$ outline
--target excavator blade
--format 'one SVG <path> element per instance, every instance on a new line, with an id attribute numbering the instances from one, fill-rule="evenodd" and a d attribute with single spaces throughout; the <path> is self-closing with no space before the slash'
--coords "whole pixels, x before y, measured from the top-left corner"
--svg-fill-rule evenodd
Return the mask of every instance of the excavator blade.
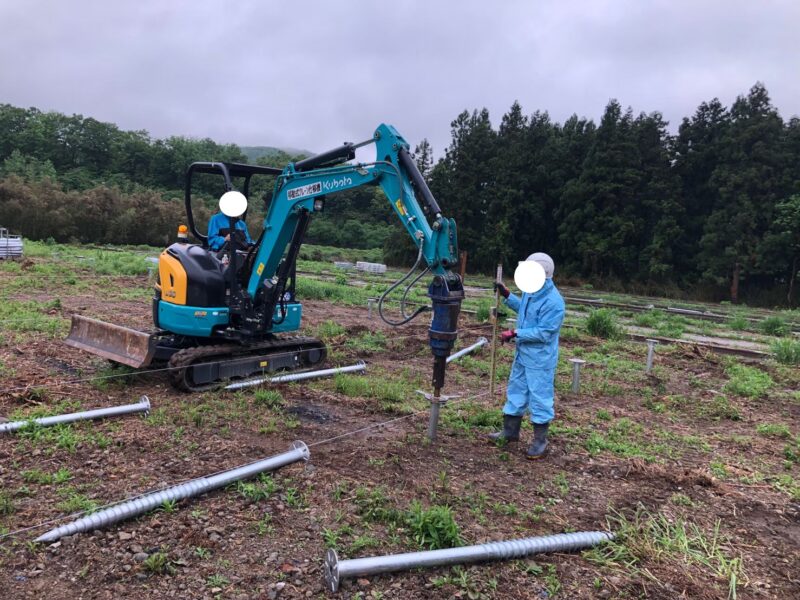
<path id="1" fill-rule="evenodd" d="M 83 350 L 110 360 L 136 368 L 144 367 L 150 364 L 155 353 L 155 341 L 151 334 L 146 333 L 79 315 L 72 315 L 72 324 L 70 332 L 65 342 L 69 346 Z"/>

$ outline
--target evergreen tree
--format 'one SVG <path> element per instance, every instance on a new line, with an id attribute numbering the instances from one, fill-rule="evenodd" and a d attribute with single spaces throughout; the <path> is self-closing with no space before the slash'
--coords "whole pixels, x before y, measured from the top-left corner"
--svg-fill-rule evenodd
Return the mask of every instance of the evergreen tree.
<path id="1" fill-rule="evenodd" d="M 791 190 L 788 167 L 790 159 L 788 155 L 783 121 L 773 106 L 763 85 L 756 83 L 747 96 L 739 96 L 730 110 L 730 123 L 721 146 L 721 158 L 709 182 L 718 192 L 717 202 L 705 223 L 699 260 L 705 278 L 721 285 L 729 281 L 731 301 L 738 302 L 741 279 L 758 274 L 758 250 L 770 225 L 776 201 L 787 196 Z"/>

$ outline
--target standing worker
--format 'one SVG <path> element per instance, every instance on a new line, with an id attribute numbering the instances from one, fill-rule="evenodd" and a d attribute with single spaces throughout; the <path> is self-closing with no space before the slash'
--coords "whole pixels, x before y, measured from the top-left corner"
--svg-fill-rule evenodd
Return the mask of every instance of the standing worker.
<path id="1" fill-rule="evenodd" d="M 544 269 L 544 283 L 538 291 L 523 293 L 522 298 L 510 293 L 509 289 L 500 282 L 495 282 L 495 289 L 505 298 L 504 303 L 518 314 L 516 329 L 504 331 L 500 336 L 501 342 L 507 342 L 516 337 L 516 352 L 507 388 L 507 400 L 504 408 L 503 430 L 488 436 L 493 442 L 502 444 L 519 440 L 522 417 L 528 410 L 534 429 L 534 440 L 527 452 L 527 459 L 538 459 L 545 455 L 548 445 L 547 439 L 548 427 L 554 416 L 554 381 L 558 357 L 559 333 L 565 314 L 565 302 L 553 282 L 554 264 L 551 256 L 537 251 L 525 260 L 537 263 Z M 527 265 L 520 263 L 518 270 Z"/>

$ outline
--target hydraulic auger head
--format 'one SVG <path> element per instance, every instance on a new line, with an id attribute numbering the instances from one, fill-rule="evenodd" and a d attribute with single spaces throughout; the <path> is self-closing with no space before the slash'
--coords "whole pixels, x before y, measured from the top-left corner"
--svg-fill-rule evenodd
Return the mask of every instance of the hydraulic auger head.
<path id="1" fill-rule="evenodd" d="M 457 338 L 458 319 L 462 302 L 464 298 L 464 291 L 460 276 L 453 274 L 448 277 L 437 275 L 429 287 L 428 294 L 432 302 L 432 320 L 429 331 L 429 342 L 434 359 L 432 382 L 434 390 L 434 395 L 438 397 L 445 380 L 446 360 L 450 354 Z"/>

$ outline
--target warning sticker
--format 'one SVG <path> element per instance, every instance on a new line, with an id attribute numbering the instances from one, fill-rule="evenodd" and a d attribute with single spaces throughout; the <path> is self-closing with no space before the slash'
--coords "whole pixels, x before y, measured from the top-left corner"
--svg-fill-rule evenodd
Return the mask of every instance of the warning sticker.
<path id="1" fill-rule="evenodd" d="M 404 205 L 403 204 L 401 199 L 398 199 L 395 204 L 401 216 L 406 216 L 407 212 Z"/>
<path id="2" fill-rule="evenodd" d="M 289 200 L 300 198 L 322 192 L 322 187 L 321 182 L 316 182 L 311 184 L 291 189 L 287 191 L 287 196 Z"/>

